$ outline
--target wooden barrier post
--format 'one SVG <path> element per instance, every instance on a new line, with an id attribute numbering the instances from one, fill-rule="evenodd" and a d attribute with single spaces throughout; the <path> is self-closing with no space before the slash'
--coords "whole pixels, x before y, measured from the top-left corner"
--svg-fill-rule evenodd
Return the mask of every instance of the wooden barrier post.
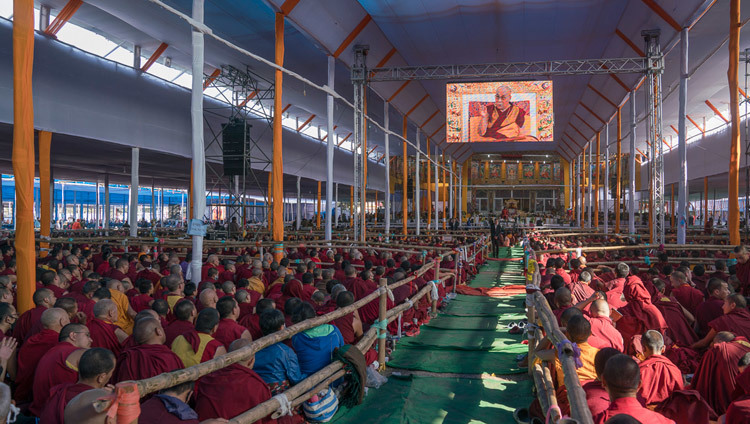
<path id="1" fill-rule="evenodd" d="M 439 281 L 439 277 L 440 267 L 439 268 L 440 261 L 440 257 L 437 257 L 434 262 L 435 272 L 434 281 Z M 431 313 L 436 315 L 437 311 L 437 305 L 438 299 L 436 298 L 432 298 L 431 300 Z M 431 284 L 435 284 L 434 282 Z M 432 293 L 431 296 L 432 297 Z"/>
<path id="2" fill-rule="evenodd" d="M 385 327 L 387 308 L 387 278 L 381 278 L 379 282 L 379 286 L 382 291 L 379 301 L 379 324 Z M 381 328 L 378 334 L 378 361 L 380 365 L 380 370 L 385 370 L 385 362 L 386 340 L 385 336 L 386 332 L 386 328 Z"/>

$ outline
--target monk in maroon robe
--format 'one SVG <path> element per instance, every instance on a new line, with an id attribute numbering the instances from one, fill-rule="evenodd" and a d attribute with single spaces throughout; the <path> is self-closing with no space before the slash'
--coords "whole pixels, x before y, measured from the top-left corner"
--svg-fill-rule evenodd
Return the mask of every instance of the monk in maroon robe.
<path id="1" fill-rule="evenodd" d="M 726 423 L 750 424 L 750 353 L 744 355 L 738 362 L 738 367 L 741 372 L 736 379 L 736 386 L 733 395 L 733 400 L 727 409 L 725 420 Z"/>
<path id="2" fill-rule="evenodd" d="M 709 345 L 717 333 L 726 331 L 730 332 L 736 336 L 740 336 L 750 340 L 750 312 L 747 308 L 747 304 L 744 296 L 740 294 L 736 293 L 729 296 L 725 299 L 723 307 L 724 315 L 721 316 L 708 323 L 710 330 L 704 338 L 693 345 L 692 349 L 700 349 Z"/>
<path id="3" fill-rule="evenodd" d="M 586 394 L 587 405 L 593 417 L 604 411 L 609 407 L 610 401 L 609 395 L 602 385 L 601 380 L 607 360 L 621 352 L 613 348 L 606 347 L 597 352 L 595 358 L 595 370 L 598 378 L 585 383 L 582 387 Z"/>
<path id="4" fill-rule="evenodd" d="M 624 343 L 621 333 L 615 328 L 610 315 L 610 309 L 606 300 L 598 299 L 592 303 L 589 311 L 590 315 L 587 317 L 591 325 L 591 332 L 592 336 L 588 342 L 594 347 L 601 349 L 608 347 L 613 348 L 624 353 Z"/>
<path id="5" fill-rule="evenodd" d="M 40 416 L 42 424 L 64 424 L 64 413 L 66 405 L 74 398 L 84 391 L 103 388 L 111 379 L 115 366 L 115 356 L 107 350 L 102 348 L 93 348 L 85 351 L 77 362 L 78 370 L 77 382 L 59 384 L 53 387 L 44 398 L 45 404 Z"/>
<path id="6" fill-rule="evenodd" d="M 720 332 L 716 336 L 713 344 L 705 353 L 695 373 L 691 384 L 691 388 L 698 391 L 717 414 L 723 414 L 732 400 L 732 396 L 736 383 L 736 378 L 740 373 L 738 362 L 746 353 L 750 352 L 750 343 L 744 337 L 735 337 L 731 332 Z"/>
<path id="7" fill-rule="evenodd" d="M 629 351 L 631 342 L 634 336 L 642 334 L 649 330 L 657 330 L 662 334 L 667 327 L 666 322 L 658 308 L 651 303 L 651 297 L 641 281 L 638 277 L 630 276 L 627 280 L 623 290 L 623 294 L 628 304 L 620 310 L 623 316 L 617 321 L 617 328 L 622 334 L 626 349 Z M 623 264 L 618 264 L 618 270 Z"/>
<path id="8" fill-rule="evenodd" d="M 252 369 L 255 360 L 254 356 L 244 361 L 236 363 L 207 375 L 202 378 L 196 392 L 196 402 L 195 409 L 200 420 L 204 420 L 212 418 L 221 418 L 230 419 L 242 413 L 271 398 L 271 394 L 266 384 Z M 251 341 L 244 339 L 233 342 L 230 346 L 229 353 L 249 345 Z M 258 421 L 260 423 L 272 423 L 276 421 L 268 417 Z"/>
<path id="9" fill-rule="evenodd" d="M 16 388 L 14 394 L 14 398 L 19 404 L 31 400 L 35 372 L 38 365 L 45 353 L 58 344 L 59 333 L 69 322 L 68 314 L 62 309 L 58 308 L 49 308 L 42 313 L 41 319 L 43 330 L 38 333 L 27 340 L 21 347 L 18 354 L 16 382 Z"/>
<path id="10" fill-rule="evenodd" d="M 192 380 L 187 382 L 170 388 L 155 395 L 141 405 L 141 412 L 139 417 L 139 421 L 151 423 L 168 424 L 199 424 L 197 413 L 187 405 L 188 399 L 192 396 L 195 384 Z"/>
<path id="11" fill-rule="evenodd" d="M 679 271 L 674 271 L 670 276 L 670 281 L 672 285 L 671 295 L 685 308 L 692 314 L 695 315 L 699 306 L 705 300 L 702 292 L 694 288 L 688 283 L 688 279 L 686 275 Z"/>
<path id="12" fill-rule="evenodd" d="M 35 291 L 32 298 L 35 305 L 35 307 L 21 314 L 14 328 L 13 335 L 18 341 L 22 345 L 28 337 L 34 323 L 39 322 L 44 311 L 49 308 L 53 307 L 56 301 L 56 298 L 50 289 L 42 288 Z"/>
<path id="13" fill-rule="evenodd" d="M 638 401 L 637 396 L 640 380 L 640 370 L 637 363 L 629 356 L 622 354 L 618 354 L 607 360 L 602 377 L 602 384 L 609 394 L 610 400 L 610 406 L 604 411 L 592 417 L 595 424 L 603 424 L 612 417 L 621 414 L 629 415 L 642 423 L 653 424 L 675 424 L 672 420 L 666 418 L 662 415 L 646 408 Z"/>
<path id="14" fill-rule="evenodd" d="M 92 342 L 92 347 L 102 347 L 111 351 L 118 356 L 122 348 L 122 343 L 127 339 L 128 335 L 113 322 L 117 321 L 118 309 L 115 303 L 109 299 L 103 299 L 98 301 L 94 307 L 94 318 L 89 320 L 87 324 L 91 334 Z"/>
<path id="15" fill-rule="evenodd" d="M 657 296 L 654 300 L 654 304 L 662 314 L 668 326 L 664 334 L 674 343 L 678 346 L 683 347 L 690 347 L 696 342 L 698 338 L 688 320 L 688 316 L 693 321 L 692 314 L 687 309 L 671 297 L 664 296 L 665 285 L 660 279 L 656 279 L 653 283 L 657 291 Z"/>
<path id="16" fill-rule="evenodd" d="M 115 381 L 138 380 L 152 377 L 162 373 L 176 370 L 184 367 L 181 359 L 165 346 L 166 336 L 159 320 L 152 318 L 142 318 L 136 322 L 132 337 L 137 345 L 124 350 L 119 356 L 117 362 L 117 369 Z"/>
<path id="17" fill-rule="evenodd" d="M 641 385 L 639 390 L 639 394 L 644 400 L 647 406 L 657 404 L 667 399 L 673 391 L 684 389 L 684 382 L 682 374 L 678 367 L 667 358 L 662 355 L 665 349 L 663 336 L 658 332 L 654 330 L 649 330 L 642 336 L 641 341 L 644 351 L 644 355 L 645 359 L 639 364 L 641 381 Z"/>
<path id="18" fill-rule="evenodd" d="M 62 384 L 74 384 L 78 379 L 78 364 L 83 353 L 92 345 L 88 329 L 83 324 L 69 324 L 61 329 L 58 337 L 59 343 L 46 352 L 39 362 L 35 371 L 33 389 L 33 401 L 29 409 L 32 414 L 39 417 L 43 410 L 52 387 Z"/>
<path id="19" fill-rule="evenodd" d="M 240 311 L 237 301 L 231 297 L 222 297 L 217 303 L 217 307 L 220 317 L 219 325 L 213 337 L 224 345 L 228 349 L 229 345 L 234 341 L 241 338 L 252 340 L 251 336 L 248 330 L 237 322 Z"/>
<path id="20" fill-rule="evenodd" d="M 346 344 L 355 344 L 363 334 L 362 327 L 362 323 L 356 310 L 344 316 L 336 319 L 331 323 L 339 329 Z M 344 308 L 354 303 L 354 295 L 350 292 L 343 292 L 338 294 L 336 301 L 339 308 Z"/>
<path id="21" fill-rule="evenodd" d="M 727 281 L 711 278 L 708 282 L 706 289 L 709 297 L 698 307 L 695 318 L 698 326 L 698 332 L 701 337 L 705 336 L 710 329 L 708 324 L 715 319 L 723 315 L 723 309 L 724 301 L 730 294 Z"/>
<path id="22" fill-rule="evenodd" d="M 179 336 L 194 330 L 194 322 L 197 315 L 197 310 L 194 304 L 186 299 L 176 304 L 173 312 L 176 319 L 164 327 L 166 337 L 165 344 L 166 346 L 171 347 L 172 342 Z"/>

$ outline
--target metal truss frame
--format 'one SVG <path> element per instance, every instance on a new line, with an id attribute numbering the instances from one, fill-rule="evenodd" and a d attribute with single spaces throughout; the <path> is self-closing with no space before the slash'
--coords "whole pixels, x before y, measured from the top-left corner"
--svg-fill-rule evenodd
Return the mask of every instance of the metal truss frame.
<path id="1" fill-rule="evenodd" d="M 271 165 L 271 159 L 258 145 L 259 138 L 272 129 L 273 114 L 271 105 L 274 97 L 274 83 L 254 73 L 248 68 L 243 70 L 227 65 L 223 65 L 220 74 L 214 78 L 205 75 L 206 87 L 218 89 L 222 102 L 229 104 L 225 107 L 203 107 L 206 113 L 212 113 L 224 119 L 228 118 L 228 122 L 242 122 L 246 125 L 243 153 L 229 157 L 243 160 L 243 173 L 234 177 L 223 174 L 223 166 L 219 173 L 214 167 L 207 167 L 213 175 L 212 185 L 206 188 L 211 192 L 218 191 L 220 195 L 223 189 L 230 195 L 227 203 L 212 204 L 206 206 L 227 206 L 227 217 L 238 217 L 245 225 L 247 221 L 248 207 L 257 207 L 248 204 L 245 194 L 249 188 L 255 188 L 261 192 L 268 206 L 268 191 L 266 185 L 259 183 L 257 173 L 250 164 L 262 164 L 261 172 L 267 171 Z M 223 128 L 216 128 L 206 119 L 205 124 L 211 133 L 211 139 L 205 146 L 206 153 L 215 144 L 222 154 L 216 155 L 206 155 L 206 159 L 223 163 L 224 156 L 222 138 Z M 249 129 L 252 121 L 259 121 L 263 128 L 258 138 L 251 137 Z M 229 234 L 230 238 L 236 234 Z"/>
<path id="2" fill-rule="evenodd" d="M 647 141 L 650 142 L 651 156 L 650 165 L 653 204 L 651 210 L 652 233 L 651 240 L 653 245 L 660 245 L 665 243 L 665 216 L 664 179 L 662 107 L 662 88 L 663 56 L 660 49 L 659 40 L 660 30 L 648 30 L 642 32 L 646 45 L 646 58 L 648 66 L 646 85 Z"/>
<path id="3" fill-rule="evenodd" d="M 646 73 L 650 68 L 648 58 L 631 58 L 591 59 L 501 63 L 488 64 L 450 65 L 406 66 L 402 67 L 375 68 L 370 70 L 368 82 L 445 79 L 457 80 L 483 78 L 504 79 L 560 75 L 584 75 L 607 74 L 636 73 Z"/>
<path id="4" fill-rule="evenodd" d="M 354 125 L 352 146 L 354 171 L 353 192 L 353 233 L 358 240 L 364 242 L 366 238 L 366 192 L 364 171 L 368 153 L 364 151 L 364 141 L 366 129 L 366 124 L 364 111 L 365 95 L 368 86 L 367 79 L 368 70 L 366 64 L 366 58 L 370 46 L 358 45 L 354 47 L 355 56 L 351 69 L 351 78 L 354 88 Z"/>

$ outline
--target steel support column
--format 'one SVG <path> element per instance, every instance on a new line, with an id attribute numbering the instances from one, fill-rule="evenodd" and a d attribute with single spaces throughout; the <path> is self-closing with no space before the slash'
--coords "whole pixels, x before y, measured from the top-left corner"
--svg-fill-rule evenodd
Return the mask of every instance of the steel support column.
<path id="1" fill-rule="evenodd" d="M 629 176 L 628 180 L 629 194 L 628 217 L 628 228 L 629 234 L 635 234 L 635 208 L 636 210 L 635 193 L 636 189 L 635 184 L 635 171 L 636 173 L 635 160 L 636 126 L 637 126 L 636 115 L 636 104 L 635 100 L 636 96 L 636 92 L 634 89 L 630 94 L 630 131 L 629 148 L 630 154 L 628 162 Z"/>
<path id="2" fill-rule="evenodd" d="M 652 154 L 650 161 L 652 172 L 653 196 L 653 216 L 650 217 L 653 229 L 652 244 L 659 245 L 664 243 L 665 228 L 664 223 L 664 178 L 662 118 L 662 88 L 661 77 L 663 70 L 663 56 L 660 50 L 658 29 L 648 31 L 642 31 L 647 47 L 648 70 L 646 83 L 647 83 L 647 140 L 651 141 Z"/>
<path id="3" fill-rule="evenodd" d="M 332 94 L 327 94 L 327 146 L 326 157 L 327 163 L 326 178 L 325 239 L 332 240 L 332 218 L 333 196 L 333 178 L 334 156 L 334 139 L 333 135 L 334 129 L 333 121 L 334 107 L 334 100 Z M 332 56 L 328 56 L 328 78 L 327 85 L 333 90 L 335 83 L 335 58 Z M 298 207 L 298 216 L 299 214 L 299 205 Z M 299 186 L 299 178 L 298 180 L 298 188 Z"/>
<path id="4" fill-rule="evenodd" d="M 384 204 L 385 232 L 387 238 L 390 233 L 391 219 L 391 199 L 390 176 L 390 155 L 389 136 L 389 132 L 385 132 L 384 136 L 385 154 L 384 158 L 385 168 L 384 170 L 385 174 L 385 189 Z M 389 102 L 385 101 L 384 104 L 384 128 L 390 131 L 389 120 Z"/>
<path id="5" fill-rule="evenodd" d="M 129 227 L 130 225 L 129 233 L 131 237 L 137 237 L 138 229 L 138 198 L 139 176 L 139 147 L 131 147 L 131 182 L 130 191 L 129 220 Z"/>
<path id="6" fill-rule="evenodd" d="M 416 230 L 416 234 L 420 235 L 421 220 L 420 201 L 420 152 L 419 148 L 420 144 L 420 129 L 421 128 L 417 127 L 416 134 L 416 145 L 417 147 L 415 155 L 415 173 L 414 178 L 415 184 L 414 203 L 414 207 Z"/>
<path id="7" fill-rule="evenodd" d="M 296 229 L 298 232 L 301 228 L 301 176 L 297 176 L 297 181 L 296 186 L 297 190 L 296 205 Z"/>
<path id="8" fill-rule="evenodd" d="M 199 223 L 203 221 L 206 203 L 205 192 L 205 158 L 203 122 L 203 86 L 204 52 L 204 34 L 194 28 L 191 33 L 192 43 L 192 74 L 191 97 L 191 126 L 192 166 L 193 184 L 191 188 L 193 194 L 192 198 L 193 216 L 194 222 Z M 201 281 L 203 241 L 203 235 L 192 235 L 191 281 L 197 285 Z M 193 0 L 192 9 L 192 18 L 197 22 L 202 23 L 204 16 L 204 0 Z"/>
<path id="9" fill-rule="evenodd" d="M 688 62 L 689 28 L 684 28 L 680 34 L 680 69 L 678 123 L 678 162 L 680 167 L 678 184 L 677 231 L 677 244 L 686 244 L 687 217 L 688 177 L 687 164 L 687 127 L 686 123 L 687 87 L 687 83 L 689 75 Z"/>
<path id="10" fill-rule="evenodd" d="M 610 158 L 609 153 L 609 121 L 605 125 L 605 159 L 603 193 L 604 203 L 603 207 L 604 213 L 603 222 L 604 220 L 604 233 L 607 234 L 609 229 L 608 218 L 609 220 L 609 186 L 610 182 L 609 175 Z"/>

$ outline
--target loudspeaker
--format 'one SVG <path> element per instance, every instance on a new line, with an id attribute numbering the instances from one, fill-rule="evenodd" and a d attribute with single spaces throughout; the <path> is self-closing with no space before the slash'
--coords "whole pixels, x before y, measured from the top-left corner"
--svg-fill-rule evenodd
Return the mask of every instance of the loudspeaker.
<path id="1" fill-rule="evenodd" d="M 245 161 L 245 153 L 249 148 L 249 143 L 248 132 L 251 125 L 243 121 L 233 120 L 226 124 L 222 124 L 222 139 L 223 165 L 224 175 L 230 176 L 243 174 L 243 169 Z"/>

